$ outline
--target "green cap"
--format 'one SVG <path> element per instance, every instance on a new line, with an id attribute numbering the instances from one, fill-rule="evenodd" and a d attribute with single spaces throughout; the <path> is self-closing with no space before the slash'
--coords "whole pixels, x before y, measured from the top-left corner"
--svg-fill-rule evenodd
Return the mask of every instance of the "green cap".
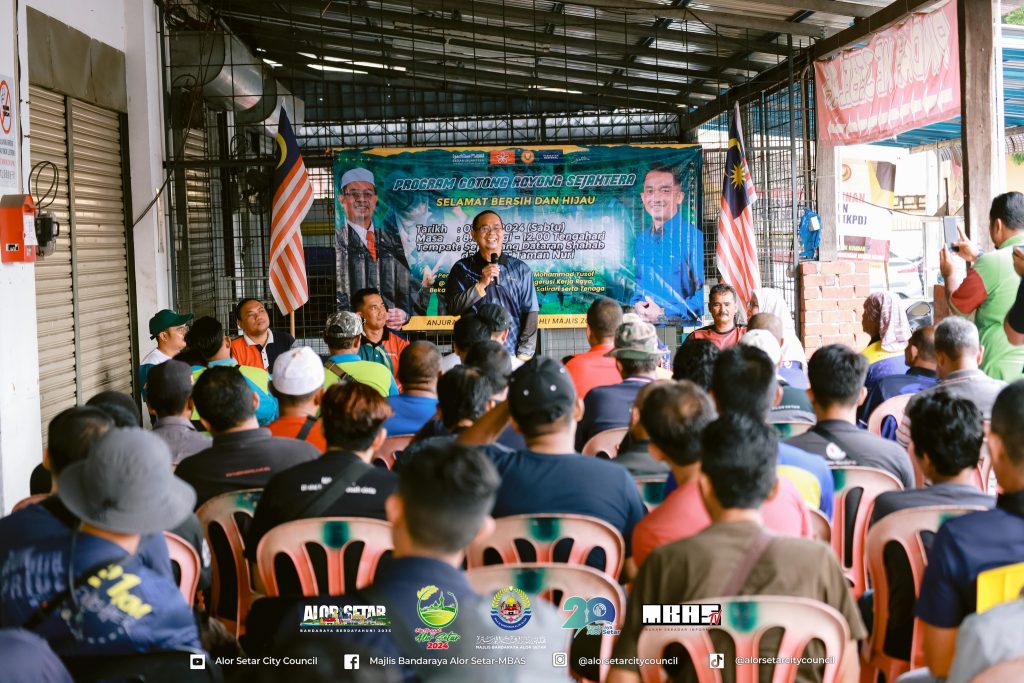
<path id="1" fill-rule="evenodd" d="M 167 309 L 163 309 L 153 316 L 149 322 L 149 330 L 151 334 L 151 339 L 155 339 L 161 332 L 169 328 L 191 323 L 194 316 L 191 314 L 178 314 L 171 310 Z"/>

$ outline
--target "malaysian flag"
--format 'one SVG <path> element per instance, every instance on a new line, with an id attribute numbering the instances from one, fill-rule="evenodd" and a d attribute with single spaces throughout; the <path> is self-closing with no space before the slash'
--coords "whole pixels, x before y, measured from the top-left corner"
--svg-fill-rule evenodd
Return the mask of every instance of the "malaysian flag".
<path id="1" fill-rule="evenodd" d="M 270 290 L 277 305 L 284 314 L 290 314 L 309 300 L 307 276 L 300 227 L 301 222 L 313 204 L 313 189 L 297 145 L 286 111 L 281 107 L 277 139 L 280 160 L 274 171 L 271 220 L 270 275 Z"/>
<path id="2" fill-rule="evenodd" d="M 760 275 L 751 208 L 757 197 L 746 160 L 739 116 L 739 108 L 736 104 L 731 117 L 720 213 L 717 250 L 718 264 L 724 282 L 731 285 L 737 290 L 742 307 L 750 300 L 753 290 L 760 287 Z"/>

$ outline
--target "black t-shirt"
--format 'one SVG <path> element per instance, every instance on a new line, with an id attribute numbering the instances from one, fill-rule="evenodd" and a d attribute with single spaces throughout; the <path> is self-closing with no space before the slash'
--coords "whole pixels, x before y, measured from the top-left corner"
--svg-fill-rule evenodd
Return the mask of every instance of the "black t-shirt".
<path id="1" fill-rule="evenodd" d="M 291 438 L 273 437 L 268 429 L 254 429 L 215 436 L 211 447 L 185 459 L 176 469 L 175 474 L 195 488 L 197 495 L 197 507 L 216 495 L 238 490 L 264 487 L 273 475 L 295 465 L 314 460 L 320 456 L 318 449 L 309 443 Z"/>
<path id="2" fill-rule="evenodd" d="M 295 516 L 301 501 L 309 503 L 329 486 L 337 474 L 349 464 L 360 460 L 354 453 L 329 449 L 324 455 L 315 460 L 292 467 L 273 476 L 267 484 L 257 506 L 246 544 L 246 555 L 255 562 L 258 542 L 270 529 L 286 522 L 308 517 L 303 514 Z M 353 485 L 325 511 L 318 513 L 316 517 L 341 516 L 386 519 L 384 502 L 397 486 L 398 476 L 385 468 L 372 467 L 357 478 Z"/>
<path id="3" fill-rule="evenodd" d="M 808 452 L 823 456 L 830 467 L 860 466 L 876 468 L 890 473 L 900 481 L 905 489 L 914 488 L 915 482 L 909 454 L 897 444 L 870 433 L 842 420 L 825 420 L 818 423 L 804 434 L 788 439 L 786 443 Z"/>

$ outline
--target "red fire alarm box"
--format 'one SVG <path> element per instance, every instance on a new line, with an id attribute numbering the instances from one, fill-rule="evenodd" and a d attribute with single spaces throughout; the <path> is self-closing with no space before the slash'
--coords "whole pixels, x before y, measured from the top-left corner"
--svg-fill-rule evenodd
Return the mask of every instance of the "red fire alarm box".
<path id="1" fill-rule="evenodd" d="M 37 243 L 35 227 L 36 208 L 32 196 L 28 194 L 21 195 L 4 195 L 0 200 L 0 263 L 35 262 L 37 254 Z"/>

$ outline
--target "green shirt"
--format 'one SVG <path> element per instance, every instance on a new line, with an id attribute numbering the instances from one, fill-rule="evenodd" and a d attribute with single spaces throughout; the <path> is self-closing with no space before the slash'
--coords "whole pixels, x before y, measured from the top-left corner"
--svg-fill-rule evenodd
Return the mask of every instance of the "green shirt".
<path id="1" fill-rule="evenodd" d="M 332 364 L 336 364 L 337 368 L 356 381 L 374 388 L 385 398 L 399 393 L 393 376 L 386 366 L 372 361 L 363 360 L 356 354 L 337 354 L 329 357 L 325 371 L 325 379 L 324 386 L 325 390 L 339 381 L 340 377 L 335 371 L 331 369 Z"/>
<path id="2" fill-rule="evenodd" d="M 1009 342 L 1004 330 L 1003 322 L 1015 300 L 1020 279 L 1014 271 L 1012 259 L 1012 247 L 1024 243 L 1024 232 L 1009 238 L 995 251 L 984 254 L 977 261 L 960 288 L 950 297 L 953 311 L 962 316 L 973 314 L 984 351 L 981 368 L 990 377 L 1006 381 L 1018 380 L 1024 370 L 1024 346 L 1015 346 Z"/>

